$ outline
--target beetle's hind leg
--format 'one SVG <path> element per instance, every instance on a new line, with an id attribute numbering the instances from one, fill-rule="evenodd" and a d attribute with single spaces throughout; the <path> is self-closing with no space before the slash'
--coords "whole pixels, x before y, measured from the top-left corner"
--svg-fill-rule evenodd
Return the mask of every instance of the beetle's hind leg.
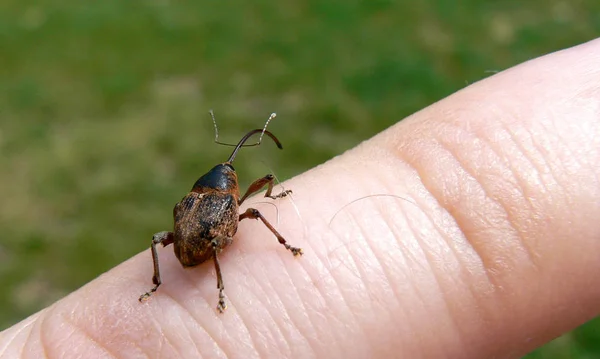
<path id="1" fill-rule="evenodd" d="M 145 293 L 139 297 L 139 301 L 142 302 L 150 297 L 157 289 L 161 284 L 158 255 L 156 247 L 158 244 L 162 244 L 163 247 L 173 243 L 175 233 L 171 232 L 164 231 L 154 234 L 151 246 L 152 257 L 153 259 L 154 272 L 152 280 L 155 286 L 149 291 Z"/>
<path id="2" fill-rule="evenodd" d="M 277 238 L 280 244 L 282 244 L 284 247 L 292 252 L 294 256 L 300 255 L 304 254 L 301 248 L 290 246 L 280 233 L 275 229 L 257 209 L 252 208 L 248 208 L 244 213 L 239 216 L 239 221 L 247 218 L 254 219 L 260 219 L 263 223 Z"/>
<path id="3" fill-rule="evenodd" d="M 211 242 L 213 249 L 213 260 L 215 265 L 215 269 L 217 277 L 217 287 L 219 290 L 219 299 L 217 309 L 221 314 L 227 309 L 227 305 L 225 301 L 224 288 L 224 284 L 218 258 L 218 254 L 222 248 L 231 242 L 231 238 L 223 237 L 215 237 Z"/>
<path id="4" fill-rule="evenodd" d="M 272 195 L 274 184 L 274 179 L 275 177 L 271 174 L 267 174 L 265 177 L 258 179 L 251 184 L 246 192 L 243 197 L 239 200 L 238 204 L 240 204 L 246 200 L 250 195 L 259 191 L 266 185 L 268 186 L 266 191 L 265 196 L 269 198 L 274 199 L 285 197 L 293 191 L 289 190 L 283 190 L 280 194 Z"/>
<path id="5" fill-rule="evenodd" d="M 224 290 L 224 285 L 220 268 L 220 266 L 217 255 L 217 252 L 214 252 L 213 261 L 214 259 L 215 268 L 217 276 L 217 287 L 219 290 L 219 299 L 217 307 L 217 310 L 221 313 L 222 313 L 227 309 L 227 305 L 225 301 Z"/>

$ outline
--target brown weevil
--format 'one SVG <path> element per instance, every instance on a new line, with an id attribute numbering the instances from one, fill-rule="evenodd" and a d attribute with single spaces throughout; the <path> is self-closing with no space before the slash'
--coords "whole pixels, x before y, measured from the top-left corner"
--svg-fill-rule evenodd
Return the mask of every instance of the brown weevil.
<path id="1" fill-rule="evenodd" d="M 139 297 L 140 302 L 149 298 L 161 284 L 158 256 L 156 247 L 159 243 L 164 247 L 173 243 L 175 256 L 184 267 L 193 267 L 210 259 L 214 261 L 217 279 L 217 287 L 219 291 L 218 311 L 223 312 L 226 308 L 223 280 L 217 254 L 233 241 L 233 237 L 237 231 L 239 221 L 247 218 L 261 220 L 284 247 L 292 252 L 294 256 L 302 255 L 302 249 L 290 246 L 282 236 L 257 209 L 249 208 L 243 213 L 239 215 L 239 207 L 249 196 L 267 186 L 265 197 L 275 199 L 287 196 L 292 191 L 286 190 L 273 196 L 274 176 L 269 174 L 253 182 L 241 199 L 237 175 L 232 164 L 239 150 L 249 138 L 258 133 L 265 134 L 273 140 L 279 149 L 283 149 L 281 143 L 271 132 L 267 131 L 266 126 L 262 129 L 256 129 L 248 132 L 238 143 L 227 161 L 217 165 L 197 180 L 190 191 L 173 209 L 174 225 L 174 232 L 165 231 L 154 234 L 151 247 L 154 269 L 152 280 L 155 287 Z M 269 120 L 273 118 L 276 114 L 272 114 Z"/>

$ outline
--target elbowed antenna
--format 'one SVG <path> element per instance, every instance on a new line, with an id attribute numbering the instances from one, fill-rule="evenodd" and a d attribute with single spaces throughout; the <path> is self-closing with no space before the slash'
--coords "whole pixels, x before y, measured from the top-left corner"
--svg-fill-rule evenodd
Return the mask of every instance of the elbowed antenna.
<path id="1" fill-rule="evenodd" d="M 270 132 L 266 130 L 266 125 L 265 128 L 261 129 L 256 129 L 249 132 L 242 138 L 236 146 L 232 153 L 227 161 L 228 163 L 232 163 L 236 156 L 238 151 L 251 136 L 257 133 L 262 133 L 261 138 L 261 140 L 264 134 L 268 135 L 269 137 L 273 139 L 279 149 L 282 149 L 282 146 L 279 140 Z"/>
<path id="2" fill-rule="evenodd" d="M 276 113 L 272 113 L 266 121 L 261 132 L 262 132 L 257 142 L 252 144 L 246 144 L 241 147 L 248 147 L 260 145 L 262 141 L 265 132 L 270 122 L 277 116 Z M 230 146 L 237 146 L 234 144 L 232 144 L 219 141 L 219 135 L 218 128 L 213 110 L 211 109 L 209 112 L 211 116 L 213 122 L 215 134 L 215 137 L 214 142 L 221 145 Z"/>

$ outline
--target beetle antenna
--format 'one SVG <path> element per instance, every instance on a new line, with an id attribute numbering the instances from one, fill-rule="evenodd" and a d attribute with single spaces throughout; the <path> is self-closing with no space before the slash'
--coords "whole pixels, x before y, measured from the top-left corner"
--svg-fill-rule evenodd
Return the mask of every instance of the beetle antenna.
<path id="1" fill-rule="evenodd" d="M 232 153 L 227 161 L 227 163 L 232 163 L 236 156 L 238 151 L 251 136 L 257 133 L 261 133 L 261 139 L 264 134 L 265 134 L 272 138 L 275 143 L 279 149 L 283 148 L 280 142 L 271 132 L 267 131 L 265 126 L 262 130 L 260 129 L 256 129 L 249 132 L 243 137 L 242 138 L 236 146 Z M 260 141 L 259 143 L 256 144 L 260 144 Z"/>
<path id="2" fill-rule="evenodd" d="M 266 121 L 258 141 L 256 143 L 250 144 L 245 144 L 241 146 L 244 147 L 248 147 L 260 145 L 264 136 L 265 131 L 271 120 L 272 120 L 276 117 L 276 113 L 272 113 Z M 218 140 L 219 136 L 217 123 L 214 115 L 214 111 L 211 109 L 209 112 L 211 116 L 213 122 L 215 134 L 215 137 L 214 142 L 221 145 L 230 146 L 235 146 L 237 145 L 233 144 L 222 142 Z"/>

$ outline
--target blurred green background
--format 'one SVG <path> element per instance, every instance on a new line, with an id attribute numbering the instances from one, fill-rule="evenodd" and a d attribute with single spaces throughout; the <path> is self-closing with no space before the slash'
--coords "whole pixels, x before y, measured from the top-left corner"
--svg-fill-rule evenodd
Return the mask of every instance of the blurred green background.
<path id="1" fill-rule="evenodd" d="M 243 186 L 273 168 L 281 180 L 296 175 L 346 150 L 414 112 L 483 77 L 540 55 L 589 40 L 600 34 L 600 2 L 540 0 L 520 1 L 472 1 L 430 0 L 406 3 L 382 0 L 242 1 L 149 1 L 3 0 L 0 4 L 0 256 L 0 329 L 5 328 L 75 289 L 105 271 L 148 247 L 151 235 L 172 225 L 171 208 L 199 175 L 228 156 L 231 149 L 213 144 L 213 127 L 207 110 L 215 109 L 223 141 L 235 142 L 249 128 L 261 127 L 270 112 L 279 113 L 269 128 L 281 138 L 285 151 L 275 151 L 271 143 L 241 154 L 236 164 Z M 528 358 L 600 358 L 600 320 L 595 320 L 532 353 Z"/>

